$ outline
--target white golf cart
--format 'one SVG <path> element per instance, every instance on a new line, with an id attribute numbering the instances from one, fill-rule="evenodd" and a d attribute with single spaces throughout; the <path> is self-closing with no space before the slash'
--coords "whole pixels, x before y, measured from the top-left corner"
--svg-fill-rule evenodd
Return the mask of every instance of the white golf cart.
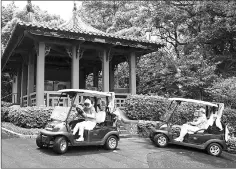
<path id="1" fill-rule="evenodd" d="M 110 92 L 102 92 L 89 90 L 75 89 L 66 89 L 60 90 L 61 96 L 58 100 L 58 104 L 53 111 L 51 115 L 51 121 L 46 125 L 45 129 L 41 130 L 37 138 L 36 139 L 36 143 L 39 148 L 52 147 L 55 152 L 61 154 L 65 153 L 69 146 L 79 146 L 100 145 L 104 145 L 106 149 L 112 150 L 116 149 L 119 139 L 119 133 L 116 126 L 115 121 L 116 123 L 115 115 L 110 112 L 110 110 L 114 104 L 114 93 Z M 84 141 L 78 143 L 76 140 L 78 137 L 73 136 L 72 131 L 76 124 L 85 120 L 80 114 L 79 111 L 72 105 L 77 104 L 82 104 L 86 97 L 89 97 L 93 102 L 94 107 L 97 112 L 96 117 L 97 124 L 94 129 L 89 131 L 87 130 L 84 131 Z M 98 103 L 99 99 L 103 99 L 105 101 L 106 105 L 105 111 L 99 111 L 99 105 Z M 60 102 L 63 97 L 71 100 L 67 106 L 60 105 Z"/>
<path id="2" fill-rule="evenodd" d="M 170 103 L 169 107 L 166 112 L 162 118 L 162 125 L 155 127 L 151 127 L 150 138 L 158 147 L 166 147 L 169 143 L 179 145 L 191 147 L 201 149 L 207 150 L 208 153 L 214 156 L 219 156 L 222 152 L 222 150 L 226 150 L 226 142 L 228 139 L 228 131 L 227 127 L 221 121 L 222 113 L 223 115 L 224 104 L 220 103 L 214 103 L 196 100 L 192 99 L 176 98 L 170 98 L 171 103 Z M 180 105 L 185 102 L 200 105 L 206 109 L 206 115 L 208 119 L 208 126 L 204 129 L 202 129 L 193 133 L 188 133 L 184 138 L 184 142 L 178 142 L 173 139 L 178 137 L 180 133 L 180 126 L 172 123 L 171 118 L 173 122 L 173 115 L 178 112 L 177 110 Z M 213 117 L 217 117 L 214 122 Z"/>

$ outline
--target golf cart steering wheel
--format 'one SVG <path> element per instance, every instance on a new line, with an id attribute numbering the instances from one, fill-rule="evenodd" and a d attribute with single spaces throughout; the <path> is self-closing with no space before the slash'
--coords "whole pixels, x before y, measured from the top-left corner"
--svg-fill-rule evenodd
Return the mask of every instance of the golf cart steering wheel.
<path id="1" fill-rule="evenodd" d="M 77 106 L 75 104 L 75 107 L 78 113 L 83 116 L 83 109 L 81 105 Z"/>

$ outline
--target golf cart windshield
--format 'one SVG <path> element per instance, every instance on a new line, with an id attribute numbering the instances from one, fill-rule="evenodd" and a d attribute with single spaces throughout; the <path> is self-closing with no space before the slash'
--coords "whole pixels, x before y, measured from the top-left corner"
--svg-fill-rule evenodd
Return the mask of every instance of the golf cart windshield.
<path id="1" fill-rule="evenodd" d="M 160 118 L 161 121 L 164 122 L 168 122 L 168 121 L 170 118 L 172 114 L 177 108 L 179 104 L 178 103 L 180 102 L 177 102 L 171 101 L 168 106 L 166 110 L 165 114 L 163 114 Z"/>
<path id="2" fill-rule="evenodd" d="M 59 121 L 65 121 L 67 117 L 68 113 L 70 109 L 70 107 L 68 107 L 56 106 L 52 112 L 51 117 L 51 119 Z"/>

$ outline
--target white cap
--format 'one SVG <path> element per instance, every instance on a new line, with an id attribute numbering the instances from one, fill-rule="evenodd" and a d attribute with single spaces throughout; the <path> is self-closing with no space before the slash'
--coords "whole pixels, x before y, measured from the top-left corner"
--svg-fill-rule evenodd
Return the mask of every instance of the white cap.
<path id="1" fill-rule="evenodd" d="M 90 104 L 89 105 L 90 108 L 92 106 L 91 101 L 92 100 L 87 99 L 83 102 L 86 103 Z"/>

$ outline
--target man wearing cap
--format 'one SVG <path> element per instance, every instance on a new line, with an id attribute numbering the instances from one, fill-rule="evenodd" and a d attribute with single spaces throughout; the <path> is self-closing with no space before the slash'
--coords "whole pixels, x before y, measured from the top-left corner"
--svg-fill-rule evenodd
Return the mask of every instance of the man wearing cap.
<path id="1" fill-rule="evenodd" d="M 181 126 L 180 136 L 177 138 L 173 140 L 181 142 L 184 140 L 184 136 L 189 132 L 195 132 L 201 129 L 206 129 L 207 123 L 207 119 L 205 114 L 206 112 L 204 108 L 201 108 L 195 112 L 194 115 L 195 117 L 193 121 L 191 122 L 187 122 L 189 123 L 183 124 L 182 128 Z"/>
<path id="2" fill-rule="evenodd" d="M 79 106 L 81 105 L 76 105 L 76 111 L 78 107 L 79 109 L 83 111 L 82 112 L 83 117 L 85 117 L 85 121 L 78 123 L 76 125 L 73 130 L 73 134 L 74 136 L 79 129 L 79 133 L 80 137 L 75 141 L 84 141 L 84 137 L 83 136 L 85 128 L 87 130 L 92 130 L 96 125 L 96 113 L 95 109 L 92 104 L 91 101 L 92 100 L 86 99 L 84 102 L 84 106 L 86 107 Z"/>

